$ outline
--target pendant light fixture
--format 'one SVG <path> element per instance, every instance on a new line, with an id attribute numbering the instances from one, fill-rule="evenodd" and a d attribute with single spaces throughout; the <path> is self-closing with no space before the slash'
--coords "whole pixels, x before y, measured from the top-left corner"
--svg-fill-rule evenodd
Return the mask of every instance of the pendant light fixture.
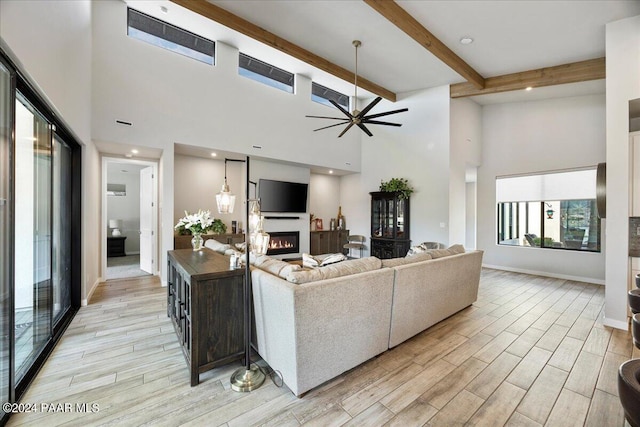
<path id="1" fill-rule="evenodd" d="M 216 199 L 218 211 L 218 213 L 223 214 L 233 213 L 234 209 L 235 201 L 235 194 L 231 193 L 229 187 L 227 183 L 227 165 L 228 159 L 225 158 L 225 164 L 224 183 L 221 189 L 221 192 L 216 195 Z"/>
<path id="2" fill-rule="evenodd" d="M 376 120 L 376 118 L 408 111 L 408 107 L 391 111 L 367 115 L 369 112 L 383 98 L 377 97 L 371 102 L 361 111 L 357 109 L 358 71 L 358 49 L 363 44 L 358 40 L 354 40 L 352 43 L 355 48 L 355 53 L 354 108 L 352 114 L 346 110 L 335 101 L 330 99 L 329 102 L 343 113 L 345 117 L 334 117 L 307 115 L 306 117 L 313 118 L 317 118 L 335 120 L 341 121 L 335 124 L 322 127 L 314 130 L 317 131 L 345 124 L 347 125 L 337 137 L 341 137 L 354 125 L 358 126 L 363 132 L 369 136 L 374 136 L 364 124 L 370 124 L 400 127 L 402 124 Z"/>

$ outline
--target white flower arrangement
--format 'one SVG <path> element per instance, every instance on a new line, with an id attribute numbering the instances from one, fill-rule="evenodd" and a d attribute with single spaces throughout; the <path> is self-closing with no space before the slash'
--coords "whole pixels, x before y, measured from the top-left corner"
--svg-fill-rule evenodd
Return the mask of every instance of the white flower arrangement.
<path id="1" fill-rule="evenodd" d="M 213 227 L 214 218 L 212 218 L 209 210 L 204 211 L 200 210 L 196 213 L 190 214 L 185 210 L 185 217 L 180 219 L 174 228 L 178 230 L 184 229 L 189 230 L 193 234 L 201 234 L 206 233 Z"/>

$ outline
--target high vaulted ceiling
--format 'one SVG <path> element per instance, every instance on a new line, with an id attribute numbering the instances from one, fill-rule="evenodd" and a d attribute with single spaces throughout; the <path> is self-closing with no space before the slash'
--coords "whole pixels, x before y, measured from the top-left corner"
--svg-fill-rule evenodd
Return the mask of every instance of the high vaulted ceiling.
<path id="1" fill-rule="evenodd" d="M 232 20 L 245 20 L 253 24 L 277 45 L 286 43 L 354 73 L 354 49 L 351 43 L 354 39 L 361 40 L 358 70 L 359 76 L 395 94 L 449 84 L 465 83 L 468 79 L 447 65 L 424 46 L 432 43 L 429 39 L 421 44 L 406 33 L 406 18 L 394 23 L 377 10 L 375 3 L 382 3 L 382 8 L 399 6 L 414 22 L 410 25 L 429 32 L 465 64 L 488 82 L 494 77 L 601 58 L 605 56 L 605 23 L 640 14 L 640 0 L 616 1 L 574 0 L 566 1 L 416 1 L 398 0 L 394 6 L 378 0 L 244 0 L 240 1 L 194 0 L 175 0 L 172 4 L 162 1 L 126 1 L 134 7 L 175 24 L 185 26 L 185 17 L 192 16 L 193 27 L 188 29 L 197 33 L 198 26 L 211 25 L 217 40 L 235 46 L 247 54 L 258 57 L 293 72 L 305 75 L 320 83 L 349 94 L 354 93 L 351 79 L 336 77 L 208 19 L 177 4 L 194 9 L 212 4 L 229 12 Z M 529 98 L 604 92 L 604 84 L 601 80 L 538 89 Z M 474 98 L 482 103 L 499 102 L 515 94 L 487 95 Z M 467 45 L 459 43 L 462 37 L 470 37 L 475 41 Z M 161 5 L 168 9 L 168 13 L 159 12 Z"/>

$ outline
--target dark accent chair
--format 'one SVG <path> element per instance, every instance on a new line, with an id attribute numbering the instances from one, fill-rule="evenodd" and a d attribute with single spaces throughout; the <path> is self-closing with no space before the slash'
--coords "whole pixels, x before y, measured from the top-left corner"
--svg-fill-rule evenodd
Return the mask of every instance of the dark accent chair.
<path id="1" fill-rule="evenodd" d="M 633 427 L 640 427 L 640 359 L 632 359 L 622 364 L 619 369 L 618 374 L 618 387 L 619 397 L 624 410 L 626 421 Z"/>

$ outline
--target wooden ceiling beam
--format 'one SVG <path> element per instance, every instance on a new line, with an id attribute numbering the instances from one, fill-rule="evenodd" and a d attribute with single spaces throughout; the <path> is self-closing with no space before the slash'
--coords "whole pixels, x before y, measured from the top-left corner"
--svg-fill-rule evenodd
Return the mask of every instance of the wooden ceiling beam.
<path id="1" fill-rule="evenodd" d="M 476 71 L 430 32 L 412 16 L 392 0 L 364 0 L 364 2 L 377 11 L 438 58 L 448 66 L 463 77 L 475 87 L 479 89 L 483 88 L 485 84 L 485 79 Z"/>
<path id="2" fill-rule="evenodd" d="M 589 60 L 532 70 L 488 78 L 485 79 L 485 85 L 484 89 L 478 89 L 468 82 L 450 85 L 450 98 L 457 98 L 520 90 L 531 88 L 604 79 L 606 75 L 605 57 Z"/>
<path id="3" fill-rule="evenodd" d="M 302 61 L 348 82 L 355 82 L 355 73 L 337 65 L 264 29 L 205 0 L 171 0 L 172 2 L 256 40 Z M 366 90 L 390 101 L 395 102 L 397 97 L 395 93 L 358 75 L 358 87 Z"/>

